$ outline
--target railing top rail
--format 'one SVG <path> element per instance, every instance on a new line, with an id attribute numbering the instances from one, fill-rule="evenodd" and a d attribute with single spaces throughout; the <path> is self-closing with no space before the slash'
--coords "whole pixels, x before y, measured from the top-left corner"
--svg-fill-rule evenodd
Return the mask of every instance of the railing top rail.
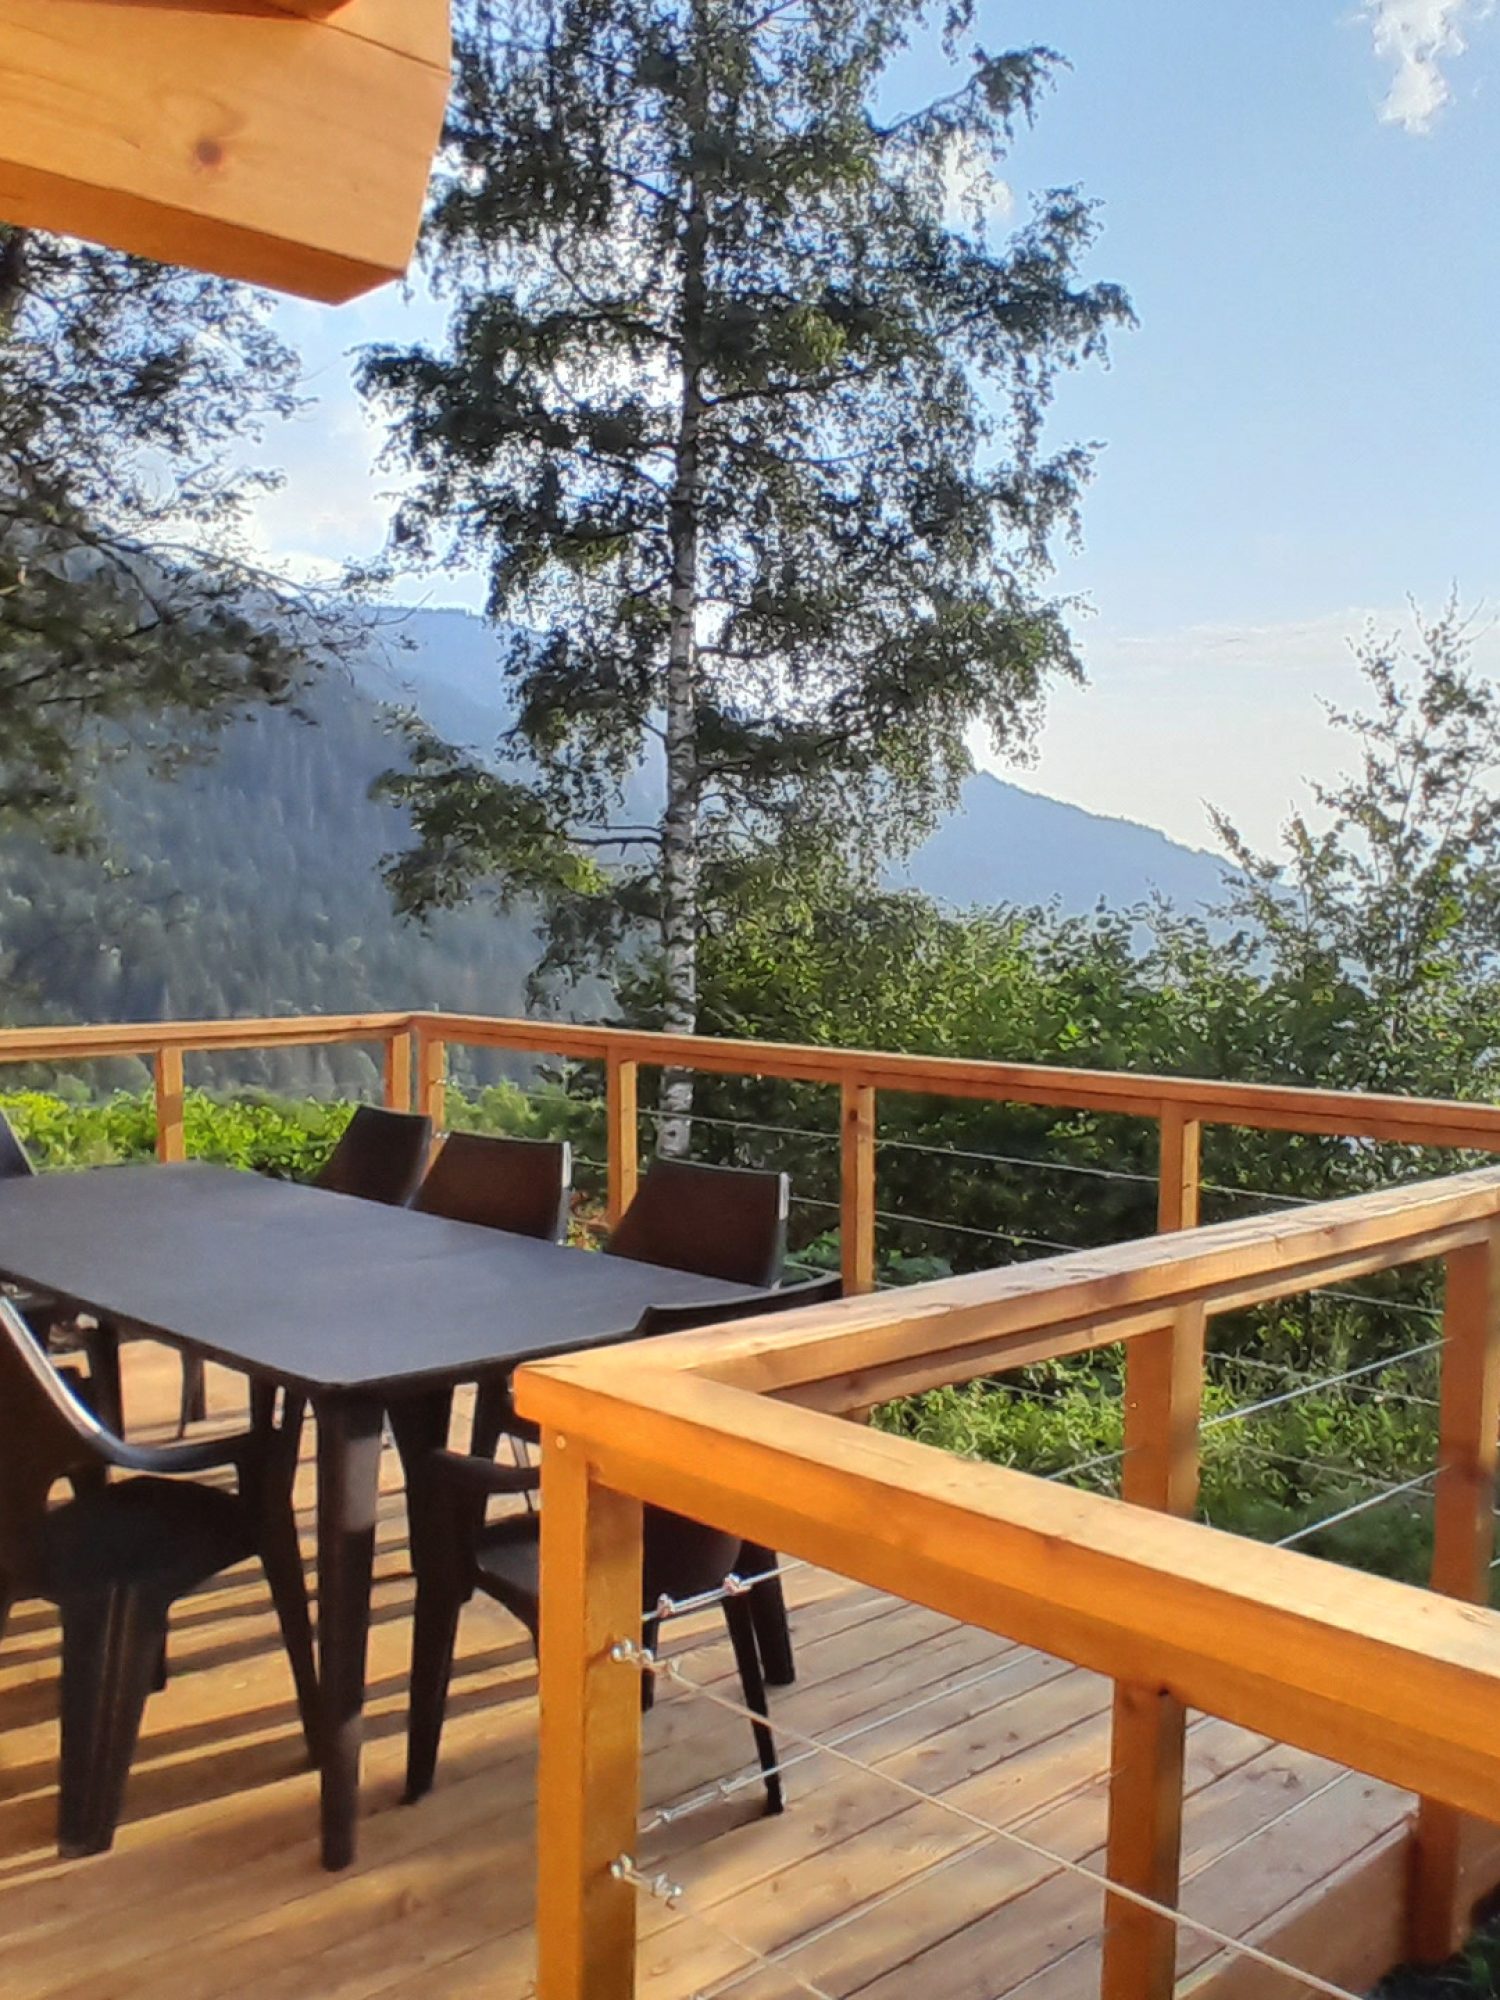
<path id="1" fill-rule="evenodd" d="M 1494 1239 L 1500 1208 L 1500 1167 L 1437 1182 L 1191 1232 L 783 1316 L 531 1365 L 517 1373 L 517 1407 L 543 1427 L 545 1465 L 581 1465 L 604 1487 L 670 1508 L 1128 1682 L 1165 1688 L 1180 1700 L 1475 1813 L 1500 1811 L 1500 1742 L 1488 1725 L 1500 1687 L 1500 1614 L 1386 1580 L 848 1423 L 782 1398 L 786 1387 L 874 1353 L 952 1363 L 963 1328 L 975 1329 L 971 1361 L 987 1325 L 1055 1332 L 1059 1319 L 1097 1338 L 1162 1322 L 1164 1308 L 1238 1298 L 1257 1285 L 1288 1292 L 1355 1257 L 1369 1270 Z M 878 1367 L 840 1380 L 862 1401 Z"/>
<path id="2" fill-rule="evenodd" d="M 366 1014 L 287 1016 L 181 1021 L 0 1028 L 0 1062 L 48 1061 L 152 1053 L 160 1049 L 209 1050 L 381 1040 L 410 1027 L 413 1016 L 402 1013 L 370 1013 Z"/>
<path id="3" fill-rule="evenodd" d="M 1500 1221 L 1500 1166 L 1279 1213 L 1275 1212 L 1041 1259 L 616 1349 L 555 1365 L 576 1380 L 600 1384 L 641 1367 L 690 1374 L 839 1411 L 863 1409 L 888 1397 L 1104 1345 L 1144 1332 L 1188 1305 L 1220 1313 L 1442 1254 L 1486 1236 Z"/>
<path id="4" fill-rule="evenodd" d="M 1500 1742 L 1491 1726 L 1500 1684 L 1500 1616 L 1379 1578 L 999 1467 L 951 1458 L 934 1448 L 683 1374 L 643 1367 L 633 1384 L 618 1370 L 603 1389 L 548 1363 L 519 1376 L 520 1406 L 610 1487 L 706 1521 L 1102 1673 L 1168 1689 L 1187 1703 L 1475 1811 L 1493 1814 L 1500 1799 Z"/>
<path id="5" fill-rule="evenodd" d="M 1154 1119 L 1169 1113 L 1210 1123 L 1425 1146 L 1500 1152 L 1500 1106 L 1453 1100 L 821 1046 L 631 1030 L 526 1017 L 496 1017 L 427 1011 L 0 1029 L 0 1062 L 62 1060 L 178 1048 L 193 1050 L 377 1040 L 411 1029 L 426 1040 L 601 1061 L 613 1058 L 655 1066 L 684 1066 L 705 1073 L 770 1076 L 809 1083 L 870 1085 L 877 1089 L 1062 1107 Z"/>
<path id="6" fill-rule="evenodd" d="M 1169 1107 L 1210 1122 L 1318 1134 L 1483 1150 L 1500 1149 L 1500 1107 L 1453 1100 L 1248 1083 L 1176 1076 L 621 1029 L 548 1020 L 425 1013 L 413 1017 L 417 1032 L 451 1042 L 600 1060 L 613 1056 L 656 1066 L 684 1066 L 704 1072 L 769 1076 L 814 1083 L 860 1082 L 888 1091 L 940 1094 L 1070 1107 L 1157 1119 Z"/>

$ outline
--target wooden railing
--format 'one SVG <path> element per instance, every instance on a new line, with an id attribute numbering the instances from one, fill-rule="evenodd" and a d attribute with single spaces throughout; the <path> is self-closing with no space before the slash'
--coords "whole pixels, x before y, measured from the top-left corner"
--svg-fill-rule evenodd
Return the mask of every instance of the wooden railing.
<path id="1" fill-rule="evenodd" d="M 384 1101 L 393 1106 L 409 1104 L 411 1095 L 412 1015 L 376 1014 L 0 1029 L 0 1064 L 68 1063 L 136 1056 L 152 1062 L 155 1088 L 157 1155 L 165 1163 L 187 1157 L 183 1119 L 184 1059 L 187 1054 L 338 1044 L 376 1044 L 383 1050 Z"/>
<path id="2" fill-rule="evenodd" d="M 826 1086 L 840 1097 L 840 1243 L 846 1289 L 863 1293 L 873 1287 L 876 1251 L 878 1094 L 926 1094 L 1124 1115 L 1154 1122 L 1159 1129 L 1159 1229 L 1181 1229 L 1197 1223 L 1202 1136 L 1207 1126 L 1218 1125 L 1500 1153 L 1500 1108 L 1475 1103 L 696 1036 L 658 1034 L 549 1020 L 426 1013 L 375 1014 L 0 1030 L 0 1063 L 79 1062 L 131 1054 L 153 1061 L 159 1158 L 183 1159 L 183 1058 L 189 1054 L 349 1043 L 376 1044 L 382 1050 L 385 1103 L 397 1108 L 418 1107 L 443 1126 L 449 1046 L 593 1061 L 604 1067 L 608 1213 L 616 1220 L 634 1193 L 638 1172 L 639 1074 L 642 1068 L 682 1068 L 701 1073 L 768 1077 Z"/>
<path id="3" fill-rule="evenodd" d="M 1442 1956 L 1463 1926 L 1462 1815 L 1500 1821 L 1500 1616 L 1487 1609 L 1500 1403 L 1500 1167 L 1467 1175 L 1064 1257 L 524 1368 L 516 1380 L 518 1407 L 543 1428 L 543 1625 L 538 1908 L 541 2000 L 627 2000 L 635 1991 L 635 1889 L 611 1870 L 637 1838 L 639 1687 L 618 1649 L 640 1633 L 641 1503 L 662 1505 L 1112 1677 L 1116 1685 L 1108 1847 L 1110 1879 L 1149 1903 L 1117 1895 L 1107 1915 L 1102 1993 L 1110 2000 L 1162 2000 L 1173 1991 L 1185 1711 L 1196 1707 L 1423 1794 L 1408 1922 L 1416 1956 Z M 1207 1316 L 1429 1258 L 1447 1264 L 1432 1592 L 1227 1535 L 1192 1522 L 1204 1329 Z M 838 1420 L 880 1398 L 1126 1340 L 1131 1420 L 1127 1505 Z"/>
<path id="4" fill-rule="evenodd" d="M 874 1284 L 879 1095 L 918 1093 L 1113 1113 L 1152 1121 L 1159 1132 L 1158 1238 L 1012 1267 L 726 1331 L 529 1372 L 522 1406 L 546 1425 L 548 1623 L 543 1808 L 543 2000 L 613 2000 L 630 1992 L 632 1895 L 606 1873 L 632 1828 L 638 1722 L 629 1677 L 608 1667 L 608 1645 L 639 1621 L 632 1579 L 641 1500 L 660 1501 L 1113 1675 L 1117 1684 L 1109 1871 L 1123 1885 L 1169 1905 L 1177 1887 L 1184 1707 L 1194 1703 L 1424 1792 L 1412 1910 L 1412 1948 L 1438 1956 L 1462 1926 L 1459 1809 L 1500 1819 L 1500 1620 L 1475 1608 L 1487 1599 L 1500 1402 L 1500 1169 L 1198 1230 L 1201 1136 L 1212 1124 L 1500 1153 L 1500 1109 L 1479 1104 L 618 1030 L 545 1020 L 383 1012 L 353 1016 L 0 1030 L 0 1063 L 68 1062 L 140 1054 L 155 1064 L 158 1154 L 183 1157 L 183 1058 L 192 1053 L 347 1042 L 380 1047 L 387 1104 L 424 1109 L 441 1126 L 450 1045 L 597 1062 L 604 1069 L 609 1213 L 619 1216 L 637 1184 L 640 1069 L 668 1067 L 799 1081 L 840 1093 L 842 1262 L 851 1294 Z M 1448 1266 L 1431 1595 L 1214 1533 L 1194 1524 L 1205 1327 L 1210 1315 L 1432 1257 Z M 1124 1506 L 835 1422 L 890 1397 L 1120 1341 L 1126 1344 Z M 1159 2000 L 1171 1988 L 1172 1925 L 1122 1900 L 1106 1935 L 1106 2000 Z"/>
<path id="5" fill-rule="evenodd" d="M 155 1070 L 158 1155 L 166 1161 L 185 1157 L 182 1117 L 183 1058 L 194 1053 L 359 1043 L 382 1049 L 384 1101 L 395 1109 L 414 1106 L 444 1124 L 448 1048 L 470 1047 L 596 1063 L 604 1068 L 608 1210 L 616 1219 L 633 1195 L 639 1169 L 639 1078 L 642 1068 L 774 1078 L 823 1086 L 840 1094 L 841 1244 L 846 1289 L 867 1292 L 874 1282 L 877 1206 L 877 1118 L 880 1093 L 923 1094 L 1121 1115 L 1153 1122 L 1159 1130 L 1160 1186 L 1157 1226 L 1166 1231 L 1197 1223 L 1202 1136 L 1216 1125 L 1500 1154 L 1500 1108 L 1479 1103 L 697 1036 L 662 1034 L 540 1019 L 457 1015 L 427 1012 L 0 1029 L 0 1064 L 77 1062 L 130 1055 L 151 1059 Z"/>

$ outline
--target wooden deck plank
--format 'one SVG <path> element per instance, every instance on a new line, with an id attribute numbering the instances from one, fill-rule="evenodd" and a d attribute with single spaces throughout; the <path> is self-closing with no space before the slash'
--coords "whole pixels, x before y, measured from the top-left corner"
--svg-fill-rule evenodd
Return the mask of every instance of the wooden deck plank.
<path id="1" fill-rule="evenodd" d="M 7 2000 L 438 2000 L 487 1990 L 519 2000 L 531 1989 L 536 1671 L 524 1635 L 493 1606 L 479 1601 L 465 1618 L 438 1787 L 414 1809 L 400 1806 L 410 1581 L 399 1469 L 388 1453 L 382 1474 L 360 1861 L 340 1877 L 316 1867 L 316 1783 L 302 1762 L 290 1682 L 264 1590 L 249 1569 L 184 1604 L 173 1627 L 171 1685 L 151 1702 L 115 1851 L 83 1864 L 54 1858 L 56 1628 L 42 1607 L 21 1606 L 0 1649 L 0 1917 Z M 821 1572 L 790 1568 L 799 1682 L 773 1698 L 782 1727 L 842 1745 L 858 1766 L 782 1738 L 789 1810 L 768 1821 L 755 1782 L 718 1797 L 718 1783 L 751 1771 L 749 1727 L 669 1681 L 645 1730 L 642 1788 L 649 1807 L 697 1805 L 643 1833 L 641 1856 L 685 1885 L 681 1908 L 647 1900 L 641 1912 L 640 2000 L 680 2000 L 738 1973 L 733 2000 L 806 2000 L 800 1978 L 843 2000 L 1063 2000 L 1097 1990 L 1101 1893 L 1054 1858 L 1102 1866 L 1107 1794 L 1109 1684 L 1094 1675 Z M 1332 1978 L 1365 1983 L 1398 1953 L 1411 1802 L 1404 1794 L 1218 1720 L 1199 1718 L 1189 1732 L 1183 1895 L 1189 1912 Z M 1194 2000 L 1288 2000 L 1297 1987 L 1184 1932 L 1180 1992 Z M 668 1652 L 713 1693 L 738 1694 L 720 1617 L 713 1610 L 669 1627 Z M 130 1408 L 166 1435 L 176 1387 L 175 1361 L 144 1343 L 126 1350 Z M 1468 1844 L 1468 1879 L 1477 1894 L 1500 1876 L 1500 1833 L 1480 1828 Z M 1038 1856 L 901 1789 L 912 1786 L 1037 1843 Z M 230 1377 L 213 1377 L 210 1407 L 229 1418 L 241 1399 Z M 311 1531 L 311 1484 L 299 1485 L 304 1532 Z M 788 1955 L 780 1969 L 757 1968 L 755 1953 Z"/>

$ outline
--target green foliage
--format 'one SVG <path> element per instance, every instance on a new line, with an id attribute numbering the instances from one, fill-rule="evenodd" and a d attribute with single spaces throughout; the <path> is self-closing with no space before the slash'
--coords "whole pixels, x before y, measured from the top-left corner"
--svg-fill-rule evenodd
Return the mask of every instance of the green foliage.
<path id="1" fill-rule="evenodd" d="M 1492 1916 L 1461 1953 L 1441 1967 L 1425 1969 L 1404 1968 L 1388 1976 L 1377 1989 L 1373 2000 L 1496 2000 L 1500 1993 L 1500 1924 Z"/>
<path id="2" fill-rule="evenodd" d="M 1473 627 L 1453 599 L 1436 619 L 1414 613 L 1415 644 L 1369 632 L 1355 651 L 1371 695 L 1368 711 L 1329 712 L 1358 755 L 1356 771 L 1333 786 L 1313 785 L 1318 825 L 1298 811 L 1286 825 L 1281 859 L 1256 855 L 1221 813 L 1217 827 L 1243 878 L 1233 906 L 1260 933 L 1276 986 L 1324 1012 L 1335 1029 L 1322 1043 L 1323 1077 L 1330 1086 L 1490 1098 L 1499 1080 L 1495 1026 L 1500 988 L 1500 692 L 1471 662 Z"/>
<path id="3" fill-rule="evenodd" d="M 1060 64 L 1042 48 L 992 56 L 968 45 L 966 11 L 949 12 L 950 92 L 891 118 L 881 108 L 890 61 L 935 15 L 925 0 L 808 0 L 794 8 L 733 0 L 468 0 L 458 15 L 454 98 L 423 245 L 432 287 L 452 304 L 445 346 L 372 351 L 362 383 L 393 421 L 391 454 L 410 476 L 393 528 L 392 560 L 485 567 L 492 615 L 514 620 L 506 668 L 519 704 L 509 777 L 419 731 L 414 765 L 390 789 L 413 813 L 419 841 L 389 872 L 403 908 L 447 908 L 477 887 L 540 895 L 552 920 L 550 968 L 575 976 L 644 938 L 657 966 L 657 1014 L 674 1027 L 695 1024 L 693 948 L 713 905 L 714 864 L 795 832 L 870 856 L 916 838 L 969 765 L 966 734 L 977 721 L 1010 745 L 1026 741 L 1048 682 L 1078 670 L 1060 608 L 1044 591 L 1050 545 L 1074 530 L 1090 454 L 1042 447 L 1044 418 L 1056 374 L 1095 358 L 1130 310 L 1118 287 L 1082 281 L 1096 217 L 1075 189 L 1044 192 L 1026 225 L 998 245 L 986 234 L 986 194 L 1017 125 L 1030 120 Z M 624 786 L 646 764 L 663 793 L 646 815 L 620 812 Z"/>
<path id="4" fill-rule="evenodd" d="M 291 1179 L 310 1179 L 328 1155 L 351 1114 L 349 1105 L 259 1097 L 222 1099 L 191 1089 L 184 1102 L 184 1133 L 189 1156 Z M 155 1107 L 151 1094 L 117 1092 L 97 1102 L 69 1103 L 49 1093 L 26 1091 L 0 1095 L 0 1108 L 10 1120 L 40 1168 L 97 1166 L 155 1157 Z"/>

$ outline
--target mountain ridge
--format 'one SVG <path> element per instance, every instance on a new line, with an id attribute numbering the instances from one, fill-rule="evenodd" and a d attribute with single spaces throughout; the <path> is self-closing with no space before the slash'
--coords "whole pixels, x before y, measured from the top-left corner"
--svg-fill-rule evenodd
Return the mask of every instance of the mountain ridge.
<path id="1" fill-rule="evenodd" d="M 964 780 L 959 807 L 905 859 L 886 870 L 891 886 L 910 886 L 956 908 L 988 904 L 1057 905 L 1067 914 L 1084 915 L 1099 905 L 1125 909 L 1156 895 L 1195 913 L 1220 900 L 1225 863 L 1206 850 L 1192 848 L 1147 825 L 1053 798 L 981 768 Z M 394 654 L 375 649 L 352 665 L 357 685 L 373 699 L 415 706 L 437 733 L 465 748 L 487 755 L 511 720 L 499 668 L 500 635 L 474 614 L 458 607 L 406 606 L 396 612 Z"/>

